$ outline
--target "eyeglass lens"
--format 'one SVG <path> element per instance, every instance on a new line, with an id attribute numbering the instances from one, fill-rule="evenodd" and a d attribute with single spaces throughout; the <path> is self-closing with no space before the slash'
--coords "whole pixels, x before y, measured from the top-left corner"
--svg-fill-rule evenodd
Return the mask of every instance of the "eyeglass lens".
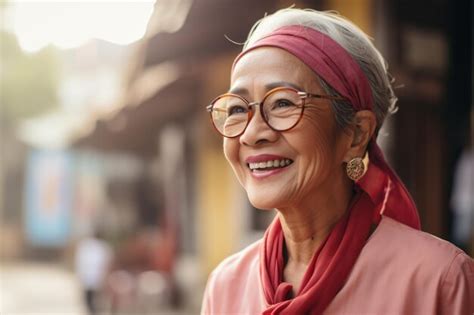
<path id="1" fill-rule="evenodd" d="M 268 94 L 263 101 L 262 108 L 263 117 L 266 122 L 272 129 L 282 131 L 292 128 L 298 121 L 301 115 L 303 109 L 301 96 L 295 90 L 287 89 L 281 89 Z M 230 95 L 226 95 L 216 100 L 213 104 L 212 119 L 215 126 L 222 135 L 229 137 L 233 137 L 243 133 L 251 116 L 249 114 L 250 108 L 247 102 L 239 97 Z"/>

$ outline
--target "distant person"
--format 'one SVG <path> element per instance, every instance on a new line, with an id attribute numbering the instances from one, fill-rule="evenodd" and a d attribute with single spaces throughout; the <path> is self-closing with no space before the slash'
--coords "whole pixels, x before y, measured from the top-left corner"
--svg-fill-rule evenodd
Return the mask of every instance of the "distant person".
<path id="1" fill-rule="evenodd" d="M 462 153 L 456 166 L 454 177 L 453 192 L 451 198 L 451 207 L 454 213 L 454 220 L 453 233 L 454 241 L 459 245 L 465 248 L 469 248 L 469 244 L 474 236 L 474 154 L 474 147 L 469 148 L 467 147 Z"/>
<path id="2" fill-rule="evenodd" d="M 112 260 L 112 251 L 108 243 L 104 240 L 99 232 L 95 232 L 92 236 L 80 240 L 77 246 L 75 258 L 75 263 L 76 271 L 83 289 L 83 293 L 85 301 L 89 314 L 97 314 L 97 297 L 104 283 L 105 278 L 107 274 L 109 266 Z"/>
<path id="3" fill-rule="evenodd" d="M 254 207 L 261 209 L 276 209 L 277 214 L 263 238 L 223 261 L 210 275 L 203 300 L 202 314 L 474 314 L 474 261 L 454 245 L 421 231 L 417 209 L 405 186 L 386 161 L 376 139 L 385 117 L 395 109 L 396 100 L 384 60 L 367 35 L 351 22 L 334 13 L 295 9 L 285 9 L 266 16 L 253 27 L 242 52 L 234 61 L 231 73 L 229 92 L 215 98 L 207 108 L 215 128 L 223 137 L 224 154 Z"/>

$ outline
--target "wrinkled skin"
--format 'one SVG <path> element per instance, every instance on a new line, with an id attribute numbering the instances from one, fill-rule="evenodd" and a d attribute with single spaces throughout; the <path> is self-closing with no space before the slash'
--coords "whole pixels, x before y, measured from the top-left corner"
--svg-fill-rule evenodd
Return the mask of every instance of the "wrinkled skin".
<path id="1" fill-rule="evenodd" d="M 343 161 L 351 142 L 350 134 L 343 132 L 337 125 L 328 99 L 313 99 L 309 102 L 317 106 L 305 109 L 303 118 L 294 129 L 284 132 L 274 131 L 267 126 L 257 111 L 250 122 L 244 134 L 237 138 L 224 140 L 224 149 L 225 155 L 242 185 L 245 189 L 252 204 L 258 208 L 267 209 L 277 208 L 281 211 L 295 211 L 299 208 L 312 208 L 322 202 L 332 204 L 335 198 L 339 198 L 338 190 L 349 184 L 344 173 Z M 300 87 L 301 90 L 317 94 L 325 94 L 315 73 L 291 54 L 276 48 L 259 48 L 244 55 L 237 63 L 231 78 L 231 91 L 246 89 L 241 95 L 251 101 L 260 101 L 268 90 L 266 86 L 278 82 L 286 82 Z M 295 161 L 283 172 L 263 180 L 252 179 L 250 170 L 245 162 L 246 157 L 265 153 L 282 156 Z"/>
<path id="2" fill-rule="evenodd" d="M 297 126 L 289 131 L 281 132 L 272 130 L 264 121 L 257 110 L 241 137 L 224 139 L 224 152 L 239 181 L 246 191 L 250 201 L 255 207 L 263 209 L 277 209 L 285 238 L 285 265 L 282 279 L 293 286 L 293 296 L 298 290 L 302 279 L 313 254 L 321 244 L 332 228 L 344 214 L 353 195 L 353 184 L 345 174 L 344 163 L 355 157 L 363 157 L 368 142 L 374 131 L 376 123 L 374 114 L 369 111 L 359 111 L 354 118 L 354 124 L 342 130 L 337 125 L 329 99 L 311 99 L 308 103 L 315 105 L 305 109 L 303 117 Z M 300 90 L 314 94 L 325 94 L 315 73 L 297 58 L 280 48 L 262 47 L 248 52 L 236 64 L 231 76 L 231 92 L 241 95 L 251 102 L 260 102 L 271 88 L 288 84 L 298 86 Z M 246 162 L 247 157 L 262 154 L 271 154 L 290 159 L 294 162 L 280 172 L 264 178 L 255 178 Z"/>

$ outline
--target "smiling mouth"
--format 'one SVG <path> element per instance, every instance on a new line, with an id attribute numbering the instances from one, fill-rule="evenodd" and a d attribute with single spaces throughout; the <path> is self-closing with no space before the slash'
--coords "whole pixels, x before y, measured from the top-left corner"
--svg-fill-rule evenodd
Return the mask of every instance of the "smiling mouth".
<path id="1" fill-rule="evenodd" d="M 293 163 L 293 161 L 289 159 L 274 159 L 276 160 L 271 160 L 267 161 L 252 163 L 247 163 L 247 165 L 252 172 L 257 171 L 265 171 L 269 170 L 285 168 Z"/>

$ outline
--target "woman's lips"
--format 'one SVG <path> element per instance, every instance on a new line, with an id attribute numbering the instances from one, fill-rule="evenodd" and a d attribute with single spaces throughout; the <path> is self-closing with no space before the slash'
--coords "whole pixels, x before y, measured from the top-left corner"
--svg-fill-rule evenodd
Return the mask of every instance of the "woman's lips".
<path id="1" fill-rule="evenodd" d="M 250 171 L 252 177 L 256 179 L 263 179 L 280 173 L 285 171 L 291 164 L 283 167 L 265 170 L 256 170 Z"/>
<path id="2" fill-rule="evenodd" d="M 249 156 L 245 161 L 253 177 L 259 179 L 265 178 L 279 173 L 287 169 L 293 162 L 293 160 L 282 156 L 270 154 L 260 154 L 262 155 Z"/>

